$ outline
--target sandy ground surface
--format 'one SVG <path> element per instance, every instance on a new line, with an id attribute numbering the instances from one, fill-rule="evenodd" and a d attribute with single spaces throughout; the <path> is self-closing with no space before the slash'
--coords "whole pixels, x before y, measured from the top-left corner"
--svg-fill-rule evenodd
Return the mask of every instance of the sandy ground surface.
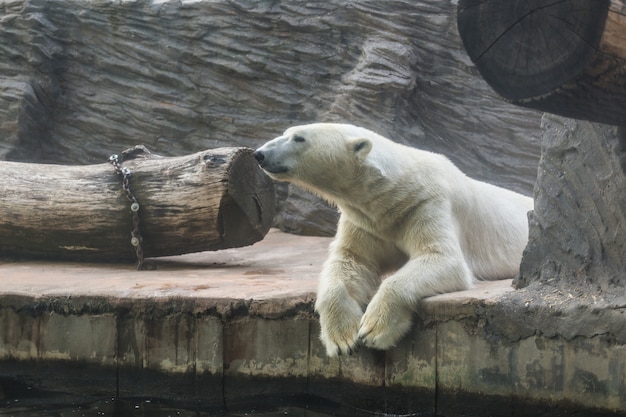
<path id="1" fill-rule="evenodd" d="M 136 271 L 133 264 L 97 264 L 38 261 L 0 263 L 0 293 L 34 296 L 100 296 L 122 298 L 190 297 L 203 298 L 263 299 L 311 294 L 316 291 L 319 272 L 326 257 L 330 238 L 297 236 L 272 229 L 262 241 L 248 247 L 154 259 L 156 270 Z M 510 280 L 479 284 L 472 290 L 432 297 L 433 301 L 491 298 L 511 290 Z"/>

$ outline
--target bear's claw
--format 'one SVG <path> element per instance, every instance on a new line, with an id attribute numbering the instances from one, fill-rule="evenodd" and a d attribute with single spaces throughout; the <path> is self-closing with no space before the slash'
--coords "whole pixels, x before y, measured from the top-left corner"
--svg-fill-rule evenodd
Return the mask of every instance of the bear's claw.
<path id="1" fill-rule="evenodd" d="M 327 352 L 330 357 L 341 356 L 345 354 L 352 355 L 358 352 L 359 348 L 359 341 L 355 340 L 352 344 L 346 342 L 340 344 L 342 345 L 332 343 L 335 345 L 332 347 L 327 345 Z"/>
<path id="2" fill-rule="evenodd" d="M 395 303 L 390 303 L 383 298 L 379 292 L 371 301 L 361 319 L 358 334 L 358 339 L 366 346 L 371 348 L 384 350 L 395 346 L 400 339 L 407 333 L 411 326 L 412 320 L 412 310 Z"/>
<path id="3" fill-rule="evenodd" d="M 373 333 L 373 329 L 369 330 L 359 334 L 359 341 L 368 348 L 379 349 L 383 350 L 388 349 L 396 345 L 395 335 L 388 334 L 390 332 L 383 332 L 379 334 Z"/>

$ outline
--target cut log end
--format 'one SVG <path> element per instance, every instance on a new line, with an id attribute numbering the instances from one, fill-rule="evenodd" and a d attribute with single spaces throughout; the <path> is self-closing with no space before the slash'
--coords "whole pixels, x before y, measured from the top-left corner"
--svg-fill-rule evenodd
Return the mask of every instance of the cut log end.
<path id="1" fill-rule="evenodd" d="M 221 199 L 218 217 L 218 227 L 222 240 L 223 248 L 249 245 L 261 240 L 273 223 L 275 207 L 275 196 L 273 183 L 269 177 L 260 169 L 251 149 L 244 148 L 240 151 L 234 161 L 230 164 L 227 176 L 228 180 L 227 190 Z M 204 162 L 211 165 L 214 161 L 210 158 Z"/>
<path id="2" fill-rule="evenodd" d="M 512 100 L 544 95 L 581 73 L 597 48 L 602 35 L 609 4 L 609 0 L 568 0 L 559 2 L 537 1 L 500 1 L 460 0 L 458 11 L 458 28 L 468 54 L 488 83 L 502 96 Z"/>
<path id="3" fill-rule="evenodd" d="M 468 54 L 487 83 L 502 97 L 516 104 L 566 116 L 613 124 L 623 124 L 624 105 L 626 101 L 626 84 L 623 77 L 626 70 L 626 22 L 624 0 L 565 0 L 561 1 L 541 0 L 524 1 L 512 0 L 459 0 L 457 20 L 460 35 Z"/>
<path id="4" fill-rule="evenodd" d="M 581 73 L 597 49 L 603 32 L 609 4 L 609 0 L 568 0 L 559 2 L 537 1 L 502 1 L 460 0 L 458 11 L 458 25 L 460 34 L 468 54 L 484 78 L 500 95 L 511 100 L 518 100 L 547 94 Z"/>

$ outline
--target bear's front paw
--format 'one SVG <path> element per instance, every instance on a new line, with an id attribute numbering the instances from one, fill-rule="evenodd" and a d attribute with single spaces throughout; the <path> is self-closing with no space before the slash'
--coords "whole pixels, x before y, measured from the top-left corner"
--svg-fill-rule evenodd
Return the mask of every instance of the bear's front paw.
<path id="1" fill-rule="evenodd" d="M 333 357 L 344 354 L 351 354 L 357 350 L 359 341 L 358 336 L 359 323 L 362 315 L 362 310 L 356 301 L 350 297 L 345 298 L 331 302 L 317 299 L 316 308 L 320 316 L 321 333 L 320 338 L 326 349 L 328 356 Z"/>
<path id="2" fill-rule="evenodd" d="M 408 332 L 412 324 L 412 310 L 398 302 L 400 300 L 386 299 L 378 293 L 372 300 L 368 306 L 365 313 L 361 319 L 358 336 L 365 346 L 372 348 L 384 350 L 395 346 L 400 339 Z"/>

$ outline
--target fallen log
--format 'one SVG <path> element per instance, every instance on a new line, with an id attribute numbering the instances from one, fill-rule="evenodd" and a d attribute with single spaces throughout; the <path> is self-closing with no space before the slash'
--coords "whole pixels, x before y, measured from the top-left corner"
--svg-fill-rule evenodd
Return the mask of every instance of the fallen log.
<path id="1" fill-rule="evenodd" d="M 530 1 L 512 0 L 459 0 L 457 16 L 458 28 L 467 53 L 489 85 L 504 98 L 515 104 L 568 117 L 616 125 L 626 125 L 626 17 L 625 0 L 534 0 Z"/>
<path id="2" fill-rule="evenodd" d="M 129 261 L 139 256 L 131 242 L 132 220 L 138 220 L 139 243 L 145 257 L 154 257 L 245 246 L 262 239 L 272 224 L 274 213 L 274 196 L 273 183 L 260 169 L 249 148 L 219 148 L 186 156 L 165 158 L 154 156 L 141 146 L 126 151 L 118 158 L 119 166 L 109 163 L 81 166 L 48 165 L 0 161 L 0 257 L 10 257 L 92 261 Z M 135 216 L 123 184 L 125 175 L 120 175 L 126 168 L 129 190 L 139 205 Z"/>

